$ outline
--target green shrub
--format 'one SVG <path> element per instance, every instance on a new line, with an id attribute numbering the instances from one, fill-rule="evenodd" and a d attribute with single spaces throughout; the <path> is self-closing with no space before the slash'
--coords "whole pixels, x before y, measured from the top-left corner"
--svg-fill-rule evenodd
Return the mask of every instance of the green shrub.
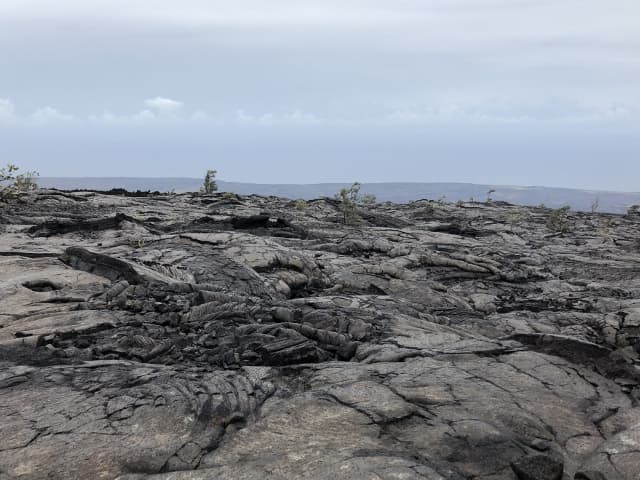
<path id="1" fill-rule="evenodd" d="M 359 199 L 359 204 L 365 207 L 372 207 L 376 205 L 377 199 L 375 195 L 371 194 L 364 194 L 366 195 L 362 195 Z"/>
<path id="2" fill-rule="evenodd" d="M 237 194 L 236 194 L 232 192 L 223 192 L 222 195 L 222 199 L 227 200 L 237 200 L 238 198 Z"/>
<path id="3" fill-rule="evenodd" d="M 557 209 L 552 210 L 549 215 L 547 219 L 546 225 L 549 230 L 555 233 L 566 233 L 571 230 L 568 215 L 570 208 L 569 206 L 564 206 Z"/>
<path id="4" fill-rule="evenodd" d="M 358 182 L 354 182 L 349 188 L 343 188 L 334 196 L 340 203 L 340 208 L 342 215 L 344 224 L 359 223 L 362 221 L 357 209 L 360 189 L 362 185 Z"/>
<path id="5" fill-rule="evenodd" d="M 422 219 L 427 218 L 431 216 L 436 212 L 436 208 L 434 202 L 429 200 L 430 201 L 422 201 L 416 205 L 420 205 L 420 208 L 417 208 L 411 213 L 412 217 Z"/>
<path id="6" fill-rule="evenodd" d="M 209 194 L 213 193 L 218 190 L 218 187 L 215 178 L 217 174 L 217 170 L 207 170 L 201 189 L 200 188 L 201 193 Z"/>
<path id="7" fill-rule="evenodd" d="M 28 172 L 21 174 L 17 174 L 20 168 L 13 164 L 9 164 L 5 167 L 0 167 L 0 200 L 5 200 L 9 198 L 18 196 L 22 193 L 36 190 L 38 187 L 35 178 L 40 175 L 34 171 Z"/>
<path id="8" fill-rule="evenodd" d="M 356 224 L 361 223 L 362 219 L 358 211 L 358 207 L 367 208 L 372 208 L 376 203 L 376 199 L 375 195 L 369 194 L 360 195 L 361 184 L 359 182 L 355 182 L 348 188 L 343 188 L 334 196 L 340 203 L 340 208 L 342 215 L 344 224 Z"/>

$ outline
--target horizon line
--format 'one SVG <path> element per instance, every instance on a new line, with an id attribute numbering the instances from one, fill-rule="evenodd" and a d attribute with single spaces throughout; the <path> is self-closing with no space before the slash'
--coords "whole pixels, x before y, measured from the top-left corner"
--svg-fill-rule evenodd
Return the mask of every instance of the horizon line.
<path id="1" fill-rule="evenodd" d="M 501 188 L 510 188 L 533 189 L 539 188 L 573 190 L 585 192 L 602 193 L 615 193 L 640 194 L 640 191 L 616 190 L 603 189 L 560 186 L 534 185 L 500 184 L 453 181 L 368 181 L 355 181 L 363 185 L 383 185 L 400 184 L 423 185 L 440 185 L 445 184 L 466 185 L 485 186 Z M 78 180 L 85 179 L 98 179 L 107 180 L 124 179 L 185 180 L 202 181 L 201 177 L 174 177 L 166 176 L 156 177 L 150 176 L 146 177 L 136 176 L 45 176 L 38 176 L 39 179 L 74 179 Z M 295 183 L 288 182 L 280 183 L 266 183 L 243 181 L 217 179 L 218 182 L 233 184 L 260 185 L 314 186 L 329 185 L 349 185 L 354 183 L 354 181 L 339 181 L 307 183 L 309 182 Z"/>

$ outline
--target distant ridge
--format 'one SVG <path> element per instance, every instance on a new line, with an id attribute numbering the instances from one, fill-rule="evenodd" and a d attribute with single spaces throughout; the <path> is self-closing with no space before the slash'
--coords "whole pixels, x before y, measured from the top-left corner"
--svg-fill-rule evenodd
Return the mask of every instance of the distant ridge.
<path id="1" fill-rule="evenodd" d="M 486 200 L 488 190 L 496 190 L 491 195 L 493 200 L 523 205 L 537 205 L 542 204 L 554 208 L 569 204 L 573 210 L 590 211 L 597 198 L 599 212 L 625 213 L 630 205 L 640 204 L 640 192 L 618 192 L 532 186 L 528 187 L 459 183 L 426 183 L 390 182 L 362 184 L 362 192 L 376 195 L 378 201 L 389 201 L 404 203 L 420 199 L 444 199 L 452 202 L 473 199 L 479 201 Z M 37 180 L 42 188 L 107 190 L 114 188 L 124 188 L 128 190 L 174 191 L 178 193 L 198 191 L 203 179 L 195 178 L 146 178 L 124 177 L 42 177 Z M 326 196 L 332 196 L 347 183 L 290 184 L 260 184 L 219 181 L 218 184 L 220 191 L 229 191 L 244 195 L 253 194 L 299 199 L 311 199 Z"/>

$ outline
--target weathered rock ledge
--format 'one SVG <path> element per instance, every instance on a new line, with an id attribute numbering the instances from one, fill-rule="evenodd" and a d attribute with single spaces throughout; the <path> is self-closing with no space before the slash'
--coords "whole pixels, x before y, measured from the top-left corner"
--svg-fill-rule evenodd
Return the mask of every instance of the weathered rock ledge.
<path id="1" fill-rule="evenodd" d="M 566 234 L 552 233 L 545 227 L 550 210 L 491 204 L 380 204 L 362 213 L 358 227 L 340 224 L 339 204 L 327 198 L 298 204 L 281 198 L 237 197 L 221 194 L 124 197 L 85 192 L 41 191 L 0 206 L 0 479 L 110 479 L 131 480 L 280 479 L 584 479 L 593 480 L 640 479 L 640 219 L 616 215 L 571 213 Z"/>

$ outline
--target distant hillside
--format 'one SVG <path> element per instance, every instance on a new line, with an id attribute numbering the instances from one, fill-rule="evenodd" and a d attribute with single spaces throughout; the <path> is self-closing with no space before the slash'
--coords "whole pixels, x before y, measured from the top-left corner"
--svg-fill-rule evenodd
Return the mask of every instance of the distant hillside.
<path id="1" fill-rule="evenodd" d="M 376 195 L 379 201 L 389 201 L 404 203 L 420 199 L 444 199 L 452 202 L 472 199 L 482 201 L 487 199 L 487 192 L 491 189 L 496 190 L 492 195 L 493 200 L 525 205 L 538 205 L 543 203 L 547 206 L 555 208 L 565 205 L 571 205 L 572 209 L 589 211 L 597 198 L 599 206 L 598 211 L 616 213 L 625 213 L 628 207 L 634 204 L 640 204 L 640 192 L 633 193 L 583 190 L 566 188 L 505 186 L 462 183 L 363 183 L 362 192 Z M 90 189 L 105 190 L 113 188 L 124 188 L 128 190 L 174 191 L 178 193 L 198 190 L 203 180 L 195 178 L 64 178 L 42 177 L 39 181 L 40 186 L 47 188 L 72 189 Z M 218 181 L 220 190 L 244 194 L 270 195 L 296 199 L 310 199 L 325 196 L 332 196 L 341 188 L 348 185 L 340 183 L 298 184 L 258 184 Z"/>

